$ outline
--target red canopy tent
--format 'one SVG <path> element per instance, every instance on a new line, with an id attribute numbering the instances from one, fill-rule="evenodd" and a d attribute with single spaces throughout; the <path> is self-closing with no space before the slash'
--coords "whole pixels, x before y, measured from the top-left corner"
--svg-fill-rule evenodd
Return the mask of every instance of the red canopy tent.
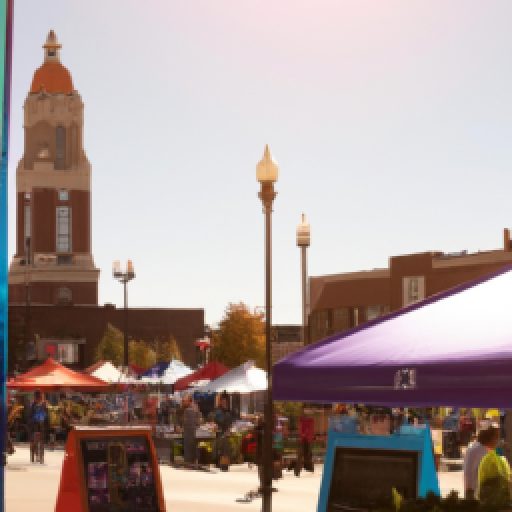
<path id="1" fill-rule="evenodd" d="M 196 381 L 203 380 L 213 380 L 221 376 L 230 370 L 222 364 L 216 361 L 212 361 L 203 367 L 188 375 L 178 380 L 174 383 L 174 390 L 179 391 L 186 389 L 191 383 Z"/>
<path id="2" fill-rule="evenodd" d="M 111 385 L 95 377 L 89 375 L 74 371 L 62 365 L 53 359 L 49 357 L 44 363 L 31 369 L 25 373 L 14 378 L 7 383 L 8 389 L 31 390 L 39 389 L 43 391 L 52 391 L 64 388 L 86 391 L 98 391 L 107 390 Z"/>

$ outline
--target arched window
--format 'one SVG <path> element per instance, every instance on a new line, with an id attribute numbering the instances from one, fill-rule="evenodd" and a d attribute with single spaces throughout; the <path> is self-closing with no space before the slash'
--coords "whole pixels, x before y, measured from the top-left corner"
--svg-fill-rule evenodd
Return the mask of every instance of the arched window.
<path id="1" fill-rule="evenodd" d="M 66 142 L 66 132 L 64 126 L 57 126 L 56 131 L 56 160 L 55 165 L 56 169 L 65 169 Z"/>

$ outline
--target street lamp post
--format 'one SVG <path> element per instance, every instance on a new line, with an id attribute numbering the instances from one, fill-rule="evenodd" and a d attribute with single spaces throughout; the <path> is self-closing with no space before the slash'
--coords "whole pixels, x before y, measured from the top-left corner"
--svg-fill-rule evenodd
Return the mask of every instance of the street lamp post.
<path id="1" fill-rule="evenodd" d="M 136 277 L 135 276 L 132 260 L 128 260 L 125 271 L 121 270 L 120 261 L 116 260 L 113 264 L 113 277 L 123 284 L 124 292 L 124 364 L 125 368 L 128 368 L 129 361 L 128 357 L 129 353 L 128 344 L 128 306 L 127 283 Z"/>
<path id="2" fill-rule="evenodd" d="M 308 340 L 308 302 L 307 297 L 308 293 L 307 288 L 307 249 L 310 244 L 310 225 L 306 222 L 306 218 L 304 214 L 302 214 L 302 220 L 297 229 L 297 245 L 301 250 L 301 269 L 302 291 L 302 343 L 306 344 Z"/>
<path id="3" fill-rule="evenodd" d="M 31 309 L 30 278 L 31 277 L 29 273 L 32 264 L 30 246 L 30 238 L 27 238 L 25 242 L 25 271 L 24 275 L 25 279 L 25 326 L 23 350 L 22 361 L 23 369 L 26 370 L 28 362 L 28 355 L 27 353 L 29 348 L 31 333 L 30 317 Z"/>
<path id="4" fill-rule="evenodd" d="M 272 158 L 268 146 L 266 144 L 263 157 L 256 167 L 257 179 L 261 186 L 259 196 L 262 202 L 265 219 L 265 335 L 267 382 L 267 390 L 264 413 L 263 466 L 263 485 L 262 512 L 271 512 L 272 506 L 272 477 L 273 469 L 272 464 L 273 418 L 272 384 L 271 337 L 271 218 L 273 201 L 277 195 L 274 189 L 274 184 L 277 180 L 278 174 L 278 167 Z"/>

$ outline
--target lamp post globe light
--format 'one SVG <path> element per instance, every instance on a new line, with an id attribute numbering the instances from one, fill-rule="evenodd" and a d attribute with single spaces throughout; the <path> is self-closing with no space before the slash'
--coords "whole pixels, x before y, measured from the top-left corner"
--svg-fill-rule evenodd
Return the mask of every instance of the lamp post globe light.
<path id="1" fill-rule="evenodd" d="M 135 274 L 132 260 L 128 260 L 126 267 L 123 271 L 119 260 L 113 261 L 113 277 L 123 284 L 124 298 L 124 342 L 123 344 L 124 350 L 123 354 L 124 358 L 123 364 L 127 370 L 128 366 L 129 356 L 128 343 L 128 307 L 127 284 L 130 281 L 135 278 Z"/>
<path id="2" fill-rule="evenodd" d="M 276 196 L 274 185 L 278 177 L 278 166 L 272 158 L 267 144 L 264 150 L 263 157 L 257 165 L 256 170 L 256 177 L 261 186 L 259 197 L 262 201 L 265 220 L 265 338 L 266 355 L 267 387 L 264 414 L 263 459 L 263 481 L 262 512 L 271 512 L 272 506 L 272 483 L 273 465 L 272 458 L 273 424 L 272 379 L 271 340 L 271 218 L 273 201 Z"/>
<path id="3" fill-rule="evenodd" d="M 307 274 L 307 249 L 310 245 L 310 226 L 306 219 L 305 215 L 303 212 L 301 221 L 297 227 L 297 237 L 296 242 L 301 251 L 301 273 L 302 295 L 302 336 L 301 343 L 306 344 L 308 340 L 308 305 Z"/>

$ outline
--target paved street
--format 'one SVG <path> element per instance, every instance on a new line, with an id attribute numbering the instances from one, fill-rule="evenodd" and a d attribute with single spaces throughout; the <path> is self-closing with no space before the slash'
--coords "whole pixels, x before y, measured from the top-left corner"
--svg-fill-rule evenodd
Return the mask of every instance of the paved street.
<path id="1" fill-rule="evenodd" d="M 257 473 L 256 468 L 249 469 L 247 465 L 232 466 L 230 472 L 202 472 L 178 470 L 165 466 L 161 466 L 161 472 L 164 488 L 167 510 L 175 512 L 219 512 L 223 511 L 230 512 L 246 510 L 260 510 L 261 499 L 248 504 L 237 503 L 236 498 L 242 497 L 246 491 L 257 488 Z M 17 447 L 15 454 L 9 458 L 6 474 L 6 511 L 11 512 L 31 512 L 35 510 L 39 512 L 53 511 L 59 483 L 63 451 L 46 452 L 46 461 L 44 465 L 30 464 L 28 449 L 24 447 Z M 273 510 L 280 512 L 315 511 L 321 475 L 321 465 L 313 475 L 304 471 L 298 479 L 290 472 L 284 472 L 284 478 L 277 482 L 278 493 L 274 493 Z M 460 490 L 462 485 L 462 475 L 460 471 L 441 473 L 441 483 L 443 494 L 455 487 Z"/>

